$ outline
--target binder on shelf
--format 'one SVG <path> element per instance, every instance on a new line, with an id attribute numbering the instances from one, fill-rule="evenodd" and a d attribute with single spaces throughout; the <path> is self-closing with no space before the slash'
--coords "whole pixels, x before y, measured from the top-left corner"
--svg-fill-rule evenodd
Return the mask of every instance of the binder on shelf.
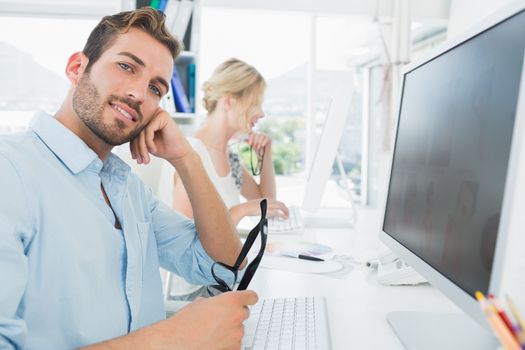
<path id="1" fill-rule="evenodd" d="M 151 7 L 155 9 L 159 9 L 160 1 L 161 0 L 151 0 L 150 4 L 150 8 Z"/>
<path id="2" fill-rule="evenodd" d="M 195 112 L 196 108 L 195 101 L 196 78 L 196 66 L 194 63 L 190 63 L 187 67 L 188 88 L 189 102 L 191 109 L 192 112 Z"/>
<path id="3" fill-rule="evenodd" d="M 186 32 L 184 37 L 183 40 L 184 47 L 188 48 L 189 51 L 193 48 L 197 47 L 197 44 L 192 41 L 192 35 L 193 21 L 194 13 L 192 13 L 190 17 Z"/>
<path id="4" fill-rule="evenodd" d="M 178 3 L 176 14 L 172 25 L 170 29 L 172 34 L 182 41 L 184 38 L 193 9 L 194 3 L 190 0 L 179 0 Z M 173 1 L 175 0 L 170 0 L 170 2 Z"/>
<path id="5" fill-rule="evenodd" d="M 166 18 L 165 23 L 166 23 L 166 27 L 171 31 L 171 29 L 173 26 L 177 12 L 179 1 L 180 0 L 169 0 L 166 5 L 164 12 Z"/>
<path id="6" fill-rule="evenodd" d="M 171 80 L 171 86 L 175 103 L 176 111 L 184 113 L 191 113 L 192 111 L 186 94 L 178 73 L 176 68 L 174 68 L 173 73 Z"/>
<path id="7" fill-rule="evenodd" d="M 168 0 L 160 0 L 159 3 L 158 7 L 157 9 L 162 12 L 164 12 L 166 8 Z"/>
<path id="8" fill-rule="evenodd" d="M 151 1 L 149 0 L 136 0 L 135 3 L 135 8 L 138 9 L 144 7 L 151 7 Z M 123 9 L 124 11 L 124 6 Z"/>

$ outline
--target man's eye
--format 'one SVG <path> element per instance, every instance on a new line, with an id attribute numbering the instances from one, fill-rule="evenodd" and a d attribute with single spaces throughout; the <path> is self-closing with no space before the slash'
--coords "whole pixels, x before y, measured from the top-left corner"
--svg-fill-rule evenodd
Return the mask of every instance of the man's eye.
<path id="1" fill-rule="evenodd" d="M 119 67 L 124 70 L 129 71 L 131 72 L 132 70 L 131 66 L 125 63 L 118 63 Z"/>
<path id="2" fill-rule="evenodd" d="M 154 85 L 150 85 L 150 89 L 157 95 L 160 97 L 162 94 L 159 88 L 158 87 Z"/>

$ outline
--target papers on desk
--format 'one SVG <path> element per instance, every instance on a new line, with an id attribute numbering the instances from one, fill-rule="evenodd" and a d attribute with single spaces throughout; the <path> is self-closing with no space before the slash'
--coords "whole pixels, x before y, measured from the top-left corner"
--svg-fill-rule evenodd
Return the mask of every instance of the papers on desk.
<path id="1" fill-rule="evenodd" d="M 355 262 L 351 257 L 341 256 L 334 256 L 331 260 L 321 261 L 323 262 L 305 260 L 286 257 L 281 257 L 269 255 L 264 255 L 258 268 L 264 268 L 288 271 L 297 273 L 320 274 L 330 277 L 341 279 L 346 277 L 354 268 L 353 263 Z"/>
<path id="2" fill-rule="evenodd" d="M 339 262 L 331 260 L 323 261 L 312 261 L 288 257 L 281 257 L 268 255 L 263 257 L 259 267 L 271 269 L 285 270 L 300 273 L 308 273 L 323 274 L 333 272 L 340 270 L 342 266 Z"/>
<path id="3" fill-rule="evenodd" d="M 272 242 L 268 242 L 266 246 L 265 253 L 266 255 L 279 256 L 302 255 L 309 256 L 317 258 L 325 259 L 329 259 L 333 257 L 333 251 L 331 247 L 325 245 L 303 241 L 276 241 Z"/>
<path id="4" fill-rule="evenodd" d="M 277 241 L 267 243 L 265 255 L 264 255 L 259 267 L 262 268 L 282 270 L 300 273 L 322 274 L 330 277 L 341 278 L 345 277 L 349 272 L 353 270 L 352 259 L 349 257 L 335 255 L 331 247 L 320 244 L 301 241 Z M 298 258 L 298 255 L 322 259 L 325 261 L 314 261 L 302 258 Z"/>

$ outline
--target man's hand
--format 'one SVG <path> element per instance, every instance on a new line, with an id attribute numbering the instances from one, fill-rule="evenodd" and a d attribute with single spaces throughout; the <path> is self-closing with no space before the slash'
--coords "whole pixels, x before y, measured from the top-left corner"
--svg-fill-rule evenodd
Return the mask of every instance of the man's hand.
<path id="1" fill-rule="evenodd" d="M 133 332 L 127 335 L 90 346 L 82 349 L 90 350 L 141 349 L 162 350 L 166 349 L 223 350 L 240 349 L 242 339 L 244 335 L 243 321 L 250 315 L 247 306 L 257 303 L 258 297 L 254 291 L 244 290 L 225 293 L 215 297 L 204 299 L 199 299 L 180 310 L 172 317 Z"/>
<path id="2" fill-rule="evenodd" d="M 175 349 L 184 349 L 188 348 L 195 349 L 240 349 L 241 341 L 244 334 L 243 321 L 248 318 L 249 314 L 247 306 L 255 304 L 258 298 L 255 292 L 246 290 L 225 293 L 211 298 L 197 300 L 179 311 L 171 318 L 158 324 L 163 326 L 160 330 L 167 339 L 166 344 L 173 344 Z"/>
<path id="3" fill-rule="evenodd" d="M 137 137 L 130 142 L 130 148 L 133 159 L 136 159 L 139 164 L 148 164 L 150 160 L 150 153 L 156 156 L 167 160 L 173 163 L 187 155 L 192 150 L 191 146 L 180 129 L 168 113 L 159 107 L 155 112 L 153 118 Z"/>

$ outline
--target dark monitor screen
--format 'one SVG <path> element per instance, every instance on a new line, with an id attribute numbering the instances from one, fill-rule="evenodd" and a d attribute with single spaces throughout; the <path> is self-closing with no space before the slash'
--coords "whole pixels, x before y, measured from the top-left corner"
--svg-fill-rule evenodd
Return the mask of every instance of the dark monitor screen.
<path id="1" fill-rule="evenodd" d="M 525 11 L 507 19 L 425 63 L 405 73 L 395 147 L 383 227 L 385 232 L 472 296 L 476 290 L 488 291 L 504 190 L 519 90 L 525 43 Z"/>

